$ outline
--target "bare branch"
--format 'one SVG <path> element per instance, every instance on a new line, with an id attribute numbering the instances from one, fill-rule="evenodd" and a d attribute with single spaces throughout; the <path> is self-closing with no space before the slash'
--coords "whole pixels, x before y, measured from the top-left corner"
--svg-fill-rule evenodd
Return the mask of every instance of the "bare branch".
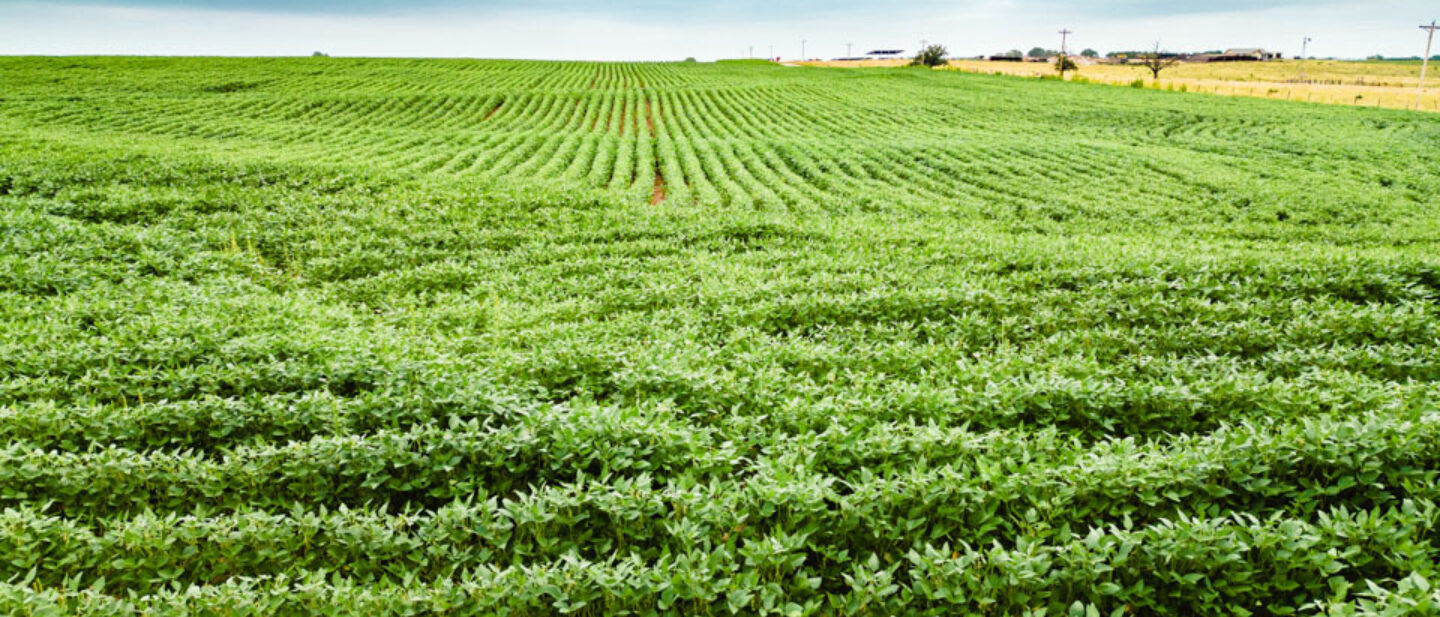
<path id="1" fill-rule="evenodd" d="M 1161 55 L 1159 43 L 1157 41 L 1153 52 L 1141 56 L 1141 65 L 1148 69 L 1152 72 L 1154 79 L 1158 80 L 1161 72 L 1180 63 L 1179 57 L 1171 57 L 1167 58 Z"/>

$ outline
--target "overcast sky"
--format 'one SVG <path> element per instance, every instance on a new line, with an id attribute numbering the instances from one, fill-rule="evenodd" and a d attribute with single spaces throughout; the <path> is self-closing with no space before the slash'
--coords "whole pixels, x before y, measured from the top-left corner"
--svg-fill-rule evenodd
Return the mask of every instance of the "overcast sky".
<path id="1" fill-rule="evenodd" d="M 1061 27 L 1072 29 L 1071 48 L 1109 51 L 1149 47 L 1158 41 L 1167 49 L 1196 51 L 1234 47 L 1263 47 L 1297 56 L 1304 36 L 1312 36 L 1311 55 L 1345 57 L 1421 55 L 1426 40 L 1417 25 L 1440 17 L 1440 0 L 1199 0 L 989 0 L 465 0 L 52 0 L 44 2 L 0 1 L 0 54 L 305 55 L 318 50 L 339 56 L 411 56 L 624 60 L 710 59 L 769 55 L 798 58 L 805 39 L 807 57 L 842 57 L 853 42 L 855 54 L 875 48 L 917 49 L 922 40 L 946 44 L 955 55 L 975 55 L 1040 46 L 1059 48 Z"/>

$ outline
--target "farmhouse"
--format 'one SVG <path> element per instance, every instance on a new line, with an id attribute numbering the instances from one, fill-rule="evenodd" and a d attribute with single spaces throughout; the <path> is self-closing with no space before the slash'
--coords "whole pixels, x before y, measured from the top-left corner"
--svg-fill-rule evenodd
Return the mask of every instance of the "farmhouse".
<path id="1" fill-rule="evenodd" d="M 1237 48 L 1227 50 L 1222 54 L 1209 57 L 1208 62 L 1260 61 L 1268 61 L 1279 60 L 1283 58 L 1283 54 L 1279 52 L 1271 52 L 1261 48 Z"/>

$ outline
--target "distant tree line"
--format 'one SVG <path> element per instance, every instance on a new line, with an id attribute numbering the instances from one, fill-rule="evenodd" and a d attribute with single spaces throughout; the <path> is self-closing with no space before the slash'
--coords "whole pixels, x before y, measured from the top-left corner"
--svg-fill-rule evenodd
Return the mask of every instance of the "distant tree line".
<path id="1" fill-rule="evenodd" d="M 1397 57 L 1387 57 L 1381 54 L 1377 54 L 1372 56 L 1367 57 L 1367 60 L 1376 61 L 1419 61 L 1423 60 L 1423 56 Z M 1436 55 L 1429 58 L 1433 61 L 1440 61 L 1440 55 Z"/>
<path id="2" fill-rule="evenodd" d="M 995 55 L 995 57 L 1008 58 L 1024 58 L 1028 57 L 1033 59 L 1055 57 L 1061 55 L 1059 51 L 1038 47 L 1033 48 L 1027 53 L 1017 49 Z M 1102 55 L 1096 50 L 1087 48 L 1079 53 L 1079 56 L 1087 58 L 1098 58 Z"/>
<path id="3" fill-rule="evenodd" d="M 1059 51 L 1039 47 L 1035 47 L 1025 55 L 1031 58 L 1043 58 L 1056 57 L 1063 54 Z M 1099 57 L 1099 53 L 1092 49 L 1086 49 L 1078 55 L 1085 57 Z M 1012 53 L 1018 53 L 1018 50 L 1010 52 Z"/>

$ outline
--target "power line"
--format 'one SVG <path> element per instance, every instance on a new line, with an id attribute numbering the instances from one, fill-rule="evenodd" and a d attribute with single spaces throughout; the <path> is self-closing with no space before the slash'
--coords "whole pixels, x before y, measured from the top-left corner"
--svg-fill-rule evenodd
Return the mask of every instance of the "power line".
<path id="1" fill-rule="evenodd" d="M 1434 37 L 1437 30 L 1440 30 L 1440 25 L 1437 25 L 1437 21 L 1432 20 L 1432 24 L 1419 26 L 1423 30 L 1428 30 L 1428 36 L 1426 50 L 1422 62 L 1422 68 L 1417 94 L 1416 107 L 1419 108 L 1424 93 L 1425 79 L 1429 61 L 1431 56 Z"/>

